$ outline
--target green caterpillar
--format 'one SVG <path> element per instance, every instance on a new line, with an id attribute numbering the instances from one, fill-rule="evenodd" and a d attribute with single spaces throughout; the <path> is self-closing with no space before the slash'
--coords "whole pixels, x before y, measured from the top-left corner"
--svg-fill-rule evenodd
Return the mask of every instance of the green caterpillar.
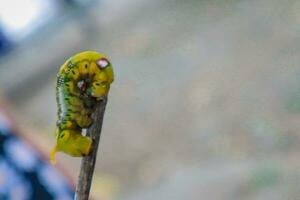
<path id="1" fill-rule="evenodd" d="M 57 151 L 63 152 L 76 157 L 88 155 L 90 151 L 92 142 L 90 138 L 81 134 L 82 130 L 89 127 L 93 122 L 90 115 L 93 113 L 95 103 L 108 94 L 110 86 L 114 79 L 114 73 L 110 62 L 107 57 L 102 54 L 92 51 L 86 51 L 77 54 L 67 60 L 61 67 L 58 73 L 57 77 L 56 96 L 58 108 L 58 117 L 56 133 L 57 142 L 51 152 L 50 159 L 52 163 L 55 163 L 55 156 Z"/>

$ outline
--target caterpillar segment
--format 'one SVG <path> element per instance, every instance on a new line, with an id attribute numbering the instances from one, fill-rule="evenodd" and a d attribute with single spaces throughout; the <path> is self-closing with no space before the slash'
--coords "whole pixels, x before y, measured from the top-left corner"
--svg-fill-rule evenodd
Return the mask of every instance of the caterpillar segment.
<path id="1" fill-rule="evenodd" d="M 93 113 L 96 102 L 100 100 L 109 93 L 110 85 L 114 79 L 114 74 L 110 62 L 106 56 L 97 52 L 91 51 L 87 51 L 75 55 L 67 60 L 61 67 L 57 76 L 56 97 L 58 108 L 57 116 L 58 114 L 57 126 L 55 131 L 56 137 L 56 143 L 51 152 L 50 159 L 53 164 L 56 162 L 55 159 L 56 152 L 62 152 L 77 157 L 88 155 L 91 149 L 92 141 L 89 137 L 82 135 L 82 130 L 91 126 L 93 122 L 91 115 Z"/>

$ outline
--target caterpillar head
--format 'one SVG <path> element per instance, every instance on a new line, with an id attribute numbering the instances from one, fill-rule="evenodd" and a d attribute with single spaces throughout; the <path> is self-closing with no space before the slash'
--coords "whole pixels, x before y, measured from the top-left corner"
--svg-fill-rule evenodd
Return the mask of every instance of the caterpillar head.
<path id="1" fill-rule="evenodd" d="M 82 136 L 80 132 L 72 130 L 65 130 L 58 134 L 57 135 L 57 142 L 55 146 L 51 151 L 50 160 L 52 164 L 55 164 L 56 162 L 55 158 L 56 152 L 63 152 L 75 157 L 79 157 L 88 155 L 91 149 L 92 140 L 88 137 L 84 136 Z"/>
<path id="2" fill-rule="evenodd" d="M 78 70 L 78 74 L 80 74 L 78 79 L 81 79 L 83 77 L 92 77 L 92 79 L 86 82 L 84 81 L 79 81 L 77 86 L 81 91 L 85 91 L 87 89 L 88 94 L 98 99 L 104 96 L 106 96 L 109 91 L 110 85 L 114 80 L 114 74 L 113 69 L 111 63 L 108 58 L 104 55 L 100 53 L 92 51 L 86 51 L 75 55 L 68 60 L 66 64 L 71 63 L 70 65 L 76 66 Z"/>
<path id="3" fill-rule="evenodd" d="M 98 69 L 99 69 L 98 73 L 95 73 L 95 75 L 91 85 L 89 89 L 89 92 L 93 97 L 100 98 L 106 95 L 107 95 L 108 91 L 109 91 L 110 85 L 113 81 L 114 77 L 113 71 L 110 62 L 106 57 L 103 56 L 96 60 L 95 59 L 95 64 L 96 64 Z"/>

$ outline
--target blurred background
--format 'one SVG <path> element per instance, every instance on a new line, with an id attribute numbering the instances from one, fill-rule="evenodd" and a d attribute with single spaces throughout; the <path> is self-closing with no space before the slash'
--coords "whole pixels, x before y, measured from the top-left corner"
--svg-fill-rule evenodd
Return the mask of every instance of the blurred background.
<path id="1" fill-rule="evenodd" d="M 26 136 L 46 155 L 55 143 L 54 131 L 56 119 L 55 85 L 57 71 L 68 57 L 83 50 L 95 50 L 108 54 L 112 61 L 116 77 L 109 95 L 92 189 L 93 199 L 108 200 L 149 200 L 155 199 L 170 200 L 193 199 L 232 200 L 300 200 L 300 194 L 300 77 L 300 1 L 296 0 L 227 0 L 170 0 L 164 1 L 154 0 L 90 1 L 76 0 L 0 0 L 0 86 L 1 98 L 6 101 L 11 113 Z M 76 184 L 81 159 L 58 154 L 58 163 Z"/>

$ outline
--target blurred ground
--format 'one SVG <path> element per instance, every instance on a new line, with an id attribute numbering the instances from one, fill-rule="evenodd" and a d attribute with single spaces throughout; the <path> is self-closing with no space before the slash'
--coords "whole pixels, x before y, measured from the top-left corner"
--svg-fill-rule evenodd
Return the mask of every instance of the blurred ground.
<path id="1" fill-rule="evenodd" d="M 51 148 L 54 143 L 53 131 L 56 119 L 55 86 L 55 75 L 59 66 L 69 56 L 81 50 L 92 49 L 101 51 L 111 57 L 116 75 L 116 81 L 112 86 L 107 107 L 96 172 L 97 176 L 94 186 L 94 191 L 100 190 L 101 180 L 107 180 L 111 186 L 108 190 L 118 191 L 118 195 L 110 199 L 135 200 L 162 199 L 166 200 L 195 199 L 232 200 L 237 199 L 254 200 L 295 200 L 300 199 L 300 193 L 298 187 L 300 183 L 299 131 L 300 95 L 299 68 L 300 54 L 300 3 L 296 0 L 282 1 L 278 0 L 230 1 L 197 1 L 193 0 L 143 1 L 129 0 L 125 1 L 103 1 L 89 10 L 87 16 L 65 23 L 50 36 L 46 33 L 20 47 L 1 60 L 0 77 L 1 87 L 15 108 L 16 112 L 28 125 L 35 126 L 41 133 Z M 57 158 L 76 179 L 80 161 L 61 154 Z"/>

